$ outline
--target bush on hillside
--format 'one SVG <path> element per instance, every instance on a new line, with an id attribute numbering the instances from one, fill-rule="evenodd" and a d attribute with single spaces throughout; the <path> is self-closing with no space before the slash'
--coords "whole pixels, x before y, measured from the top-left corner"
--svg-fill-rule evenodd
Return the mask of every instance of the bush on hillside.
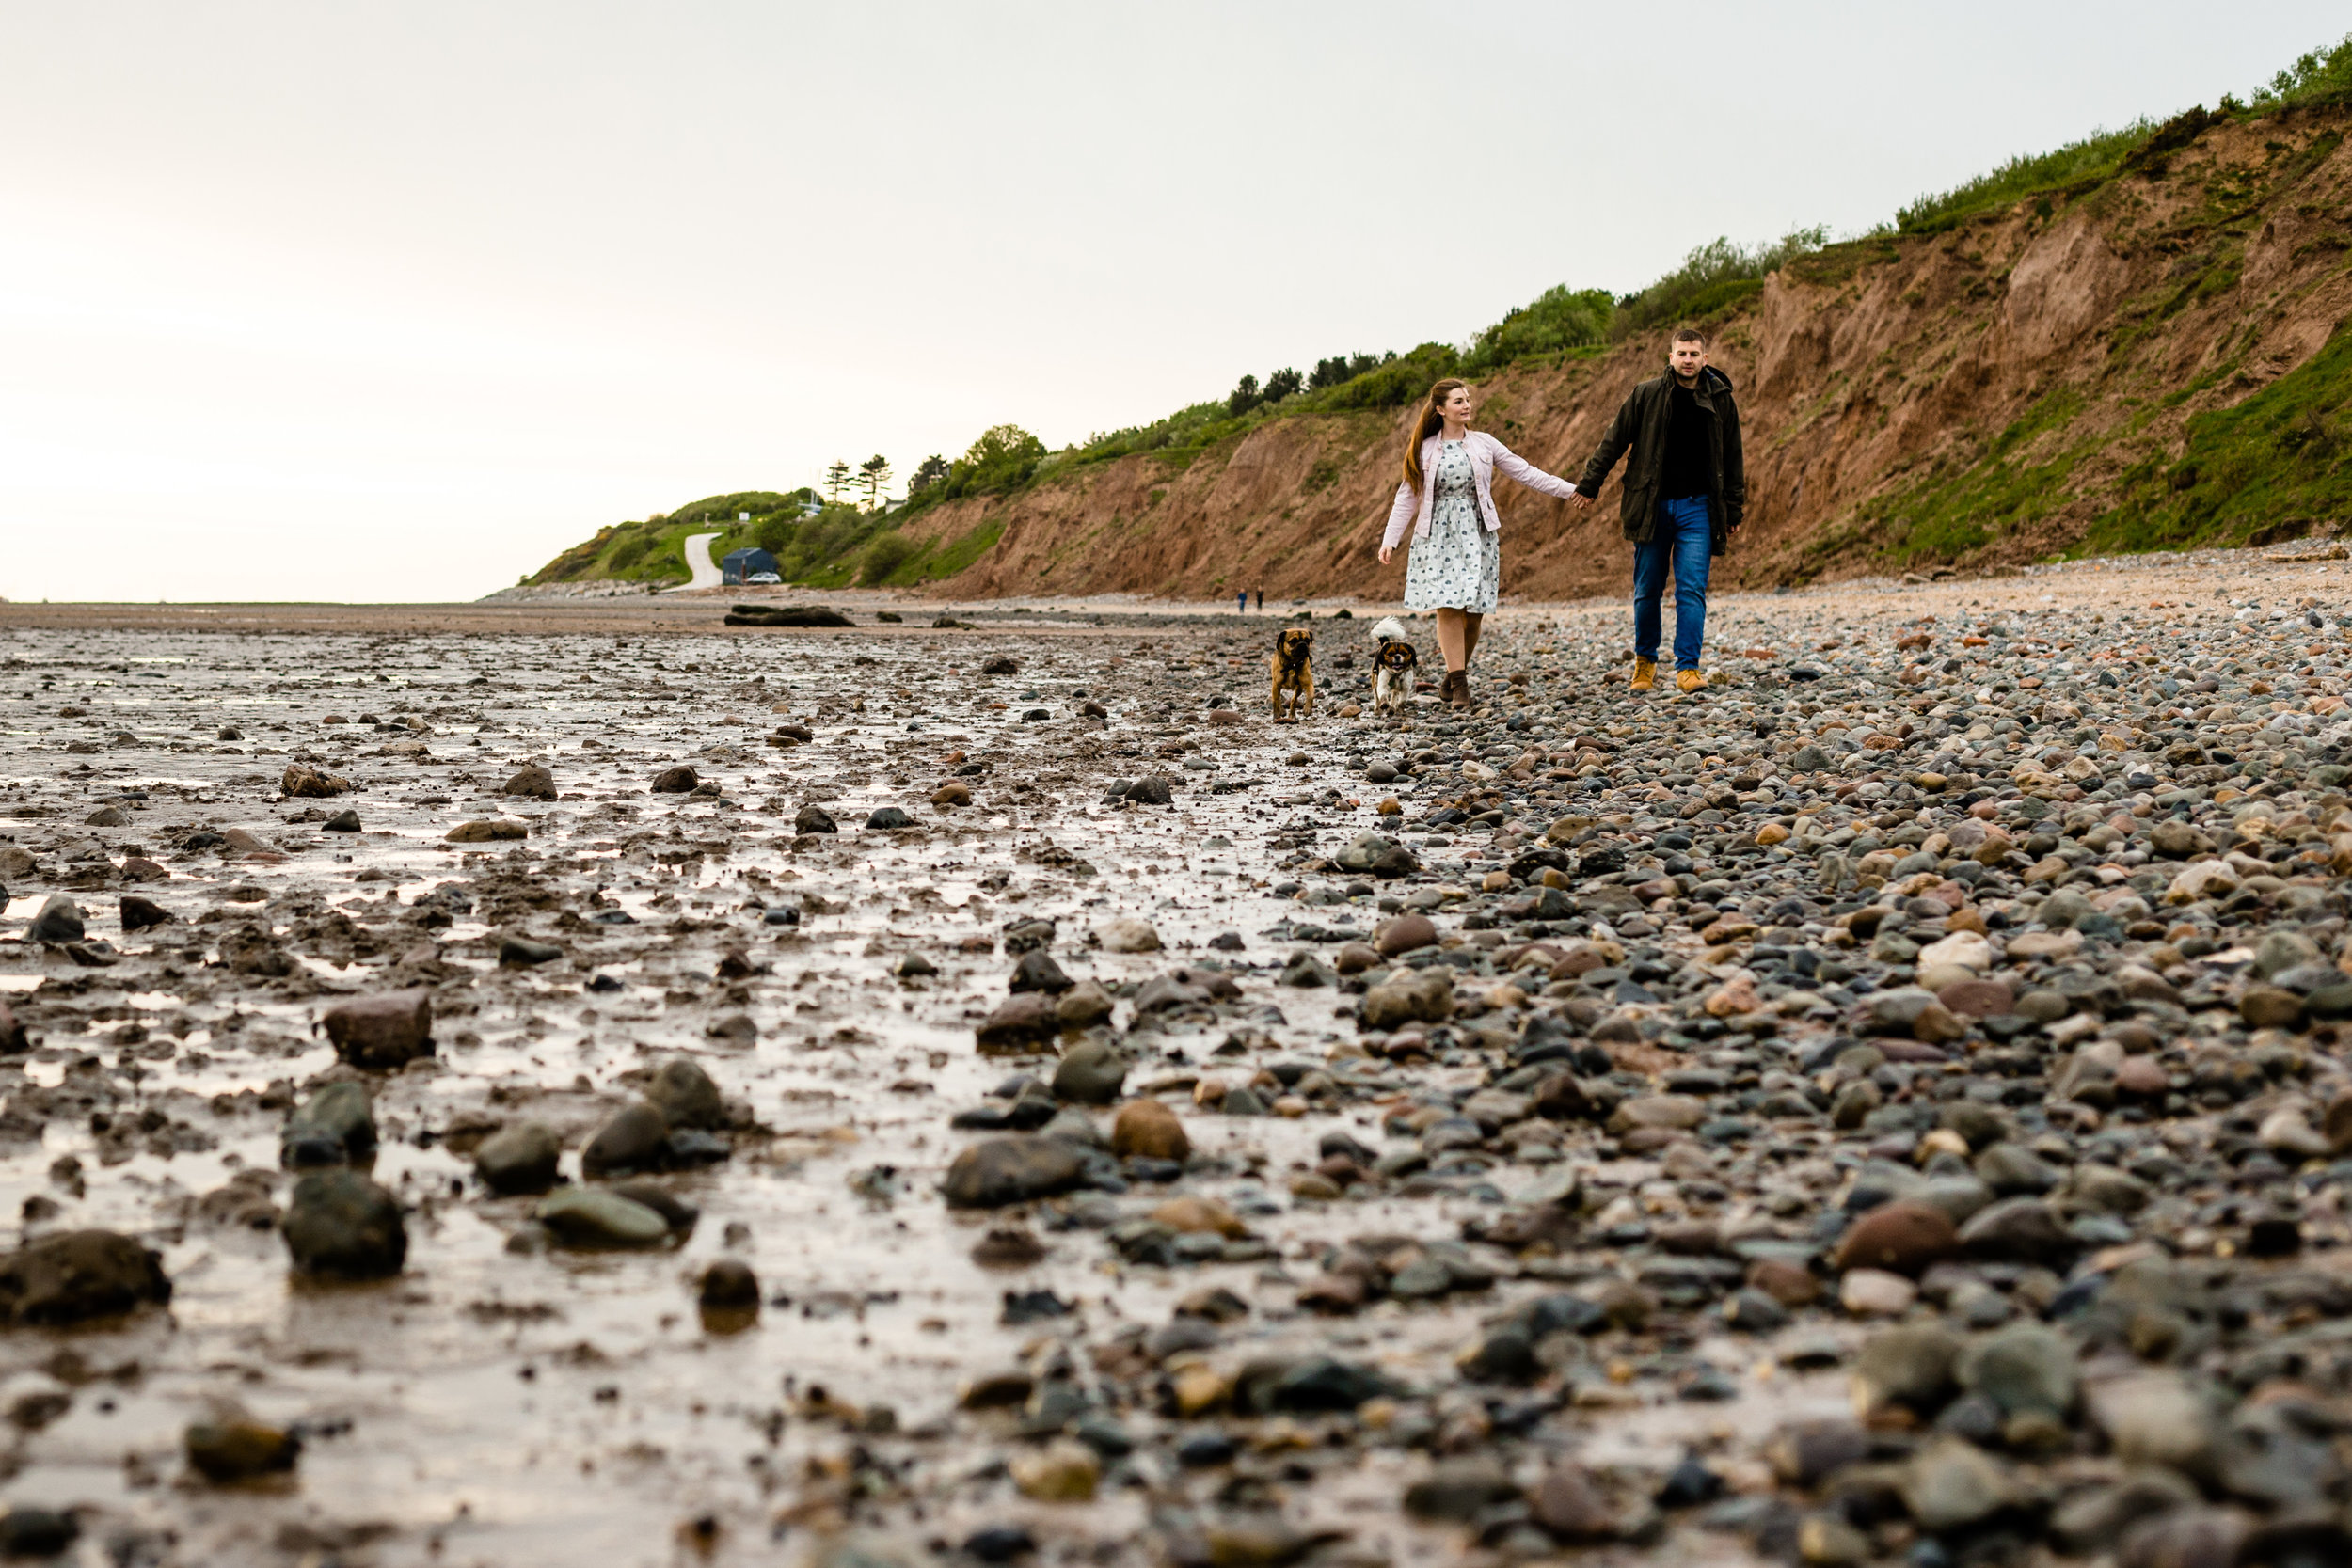
<path id="1" fill-rule="evenodd" d="M 2352 35 L 2348 35 L 2330 49 L 2304 54 L 2289 68 L 2277 73 L 2270 84 L 2253 96 L 2252 108 L 2263 111 L 2352 100 Z"/>
<path id="2" fill-rule="evenodd" d="M 755 544 L 781 560 L 788 548 L 797 531 L 799 521 L 797 513 L 775 513 L 760 518 L 753 525 L 751 535 Z"/>
<path id="3" fill-rule="evenodd" d="M 1820 249 L 1828 240 L 1826 225 L 1795 230 L 1777 240 L 1744 247 L 1724 237 L 1692 249 L 1680 265 L 1642 291 L 1620 301 L 1611 326 L 1617 340 L 1645 329 L 1699 320 L 1721 311 L 1758 287 L 1765 277 L 1790 261 Z"/>
<path id="4" fill-rule="evenodd" d="M 1393 351 L 1384 355 L 1359 353 L 1318 360 L 1308 381 L 1308 389 L 1317 391 L 1336 387 L 1376 369 L 1383 363 L 1395 357 Z"/>
<path id="5" fill-rule="evenodd" d="M 859 581 L 865 585 L 874 586 L 882 583 L 915 554 L 916 546 L 895 529 L 876 534 L 864 547 L 859 558 Z"/>
<path id="6" fill-rule="evenodd" d="M 815 491 L 805 488 L 787 493 L 757 491 L 732 493 L 707 498 L 681 508 L 663 520 L 674 523 L 734 524 L 741 514 L 749 513 L 754 518 L 788 510 L 798 513 L 803 501 L 815 499 Z"/>
<path id="7" fill-rule="evenodd" d="M 1529 356 L 1607 342 L 1616 303 L 1606 290 L 1571 291 L 1563 283 L 1548 290 L 1530 305 L 1515 309 L 1477 336 L 1461 364 L 1467 372 L 1476 373 Z"/>
<path id="8" fill-rule="evenodd" d="M 1406 355 L 1391 358 L 1374 371 L 1355 378 L 1319 396 L 1318 404 L 1330 409 L 1376 409 L 1399 407 L 1425 395 L 1434 381 L 1456 373 L 1460 367 L 1459 356 L 1450 344 L 1431 342 L 1421 344 Z"/>

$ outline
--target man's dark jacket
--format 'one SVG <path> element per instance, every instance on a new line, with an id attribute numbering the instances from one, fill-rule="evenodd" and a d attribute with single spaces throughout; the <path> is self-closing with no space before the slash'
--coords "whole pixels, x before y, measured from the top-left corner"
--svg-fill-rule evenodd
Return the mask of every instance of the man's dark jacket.
<path id="1" fill-rule="evenodd" d="M 1595 496 L 1620 457 L 1629 453 L 1621 513 L 1625 538 L 1641 545 L 1651 540 L 1666 453 L 1674 377 L 1671 372 L 1638 385 L 1623 403 L 1575 485 L 1581 495 Z M 1711 366 L 1702 369 L 1692 398 L 1708 419 L 1708 446 L 1711 458 L 1710 514 L 1713 554 L 1724 553 L 1730 531 L 1740 525 L 1744 514 L 1745 487 L 1739 416 L 1728 377 Z"/>

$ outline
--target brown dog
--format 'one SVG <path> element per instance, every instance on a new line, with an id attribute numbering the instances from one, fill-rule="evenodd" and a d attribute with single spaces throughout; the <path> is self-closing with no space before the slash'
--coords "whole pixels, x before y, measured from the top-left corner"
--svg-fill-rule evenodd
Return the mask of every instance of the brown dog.
<path id="1" fill-rule="evenodd" d="M 1313 633 L 1304 628 L 1291 628 L 1277 633 L 1270 661 L 1272 705 L 1276 722 L 1294 721 L 1311 710 L 1314 692 L 1311 659 Z M 1285 697 L 1289 698 L 1286 716 Z"/>

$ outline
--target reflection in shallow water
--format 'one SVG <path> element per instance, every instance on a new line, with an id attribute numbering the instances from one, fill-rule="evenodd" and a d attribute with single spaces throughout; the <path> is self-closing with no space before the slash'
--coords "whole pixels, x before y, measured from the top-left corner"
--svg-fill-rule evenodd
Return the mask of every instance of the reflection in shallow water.
<path id="1" fill-rule="evenodd" d="M 1339 1133 L 1374 1148 L 1416 1091 L 1479 1085 L 1482 1057 L 1393 1066 L 1359 1051 L 1349 993 L 1277 985 L 1299 908 L 1274 893 L 1276 861 L 1375 825 L 1355 730 L 1326 717 L 1297 730 L 1192 730 L 1174 651 L 1257 659 L 1258 642 L 1211 626 L 1073 626 L 1063 631 L 824 640 L 143 637 L 169 685 L 145 696 L 193 740 L 61 754 L 84 721 L 48 717 L 92 661 L 124 657 L 117 634 L 20 636 L 15 657 L 61 681 L 40 703 L 0 697 L 26 836 L 157 857 L 170 880 L 76 893 L 119 963 L 90 967 L 20 946 L 0 950 L 0 986 L 24 1004 L 41 1049 L 0 1071 L 0 1093 L 39 1132 L 0 1148 L 0 1204 L 44 1228 L 106 1225 L 157 1245 L 175 1288 L 169 1310 L 115 1329 L 0 1336 L 6 1375 L 61 1381 L 67 1410 L 23 1438 L 9 1501 L 76 1506 L 153 1562 L 766 1563 L 852 1520 L 921 1544 L 1022 1520 L 1051 1551 L 1158 1561 L 1167 1508 L 1278 1510 L 1298 1530 L 1335 1527 L 1397 1561 L 1454 1552 L 1460 1535 L 1406 1521 L 1395 1501 L 1422 1455 L 1359 1442 L 1354 1416 L 1232 1417 L 1243 1460 L 1191 1472 L 1174 1455 L 1198 1429 L 1138 1395 L 1137 1335 L 1221 1287 L 1242 1307 L 1211 1334 L 1219 1369 L 1275 1353 L 1343 1354 L 1418 1390 L 1452 1385 L 1451 1358 L 1495 1300 L 1479 1294 L 1326 1321 L 1294 1305 L 1327 1246 L 1364 1234 L 1449 1242 L 1490 1205 L 1469 1178 L 1295 1202 L 1288 1187 Z M 1131 1261 L 1104 1235 L 1169 1196 L 1149 1180 L 1009 1215 L 947 1209 L 938 1184 L 970 1134 L 948 1126 L 1015 1074 L 1052 1077 L 1050 1058 L 977 1054 L 974 1027 L 1007 997 L 1007 927 L 1052 920 L 1051 952 L 1071 976 L 1116 990 L 1124 1032 L 1144 982 L 1211 958 L 1240 983 L 1239 1000 L 1179 1006 L 1126 1035 L 1132 1092 L 1156 1085 L 1189 1133 L 1196 1165 L 1180 1191 L 1231 1206 L 1251 1241 L 1179 1265 Z M 344 991 L 431 988 L 436 1053 L 368 1079 L 379 1139 L 370 1170 L 406 1212 L 407 1267 L 388 1282 L 320 1288 L 290 1280 L 283 1242 L 222 1193 L 286 1201 L 278 1132 L 294 1102 L 342 1069 L 313 1022 Z M 534 1196 L 491 1196 L 471 1152 L 493 1129 L 536 1119 L 562 1137 L 568 1178 L 587 1139 L 671 1056 L 696 1061 L 737 1108 L 724 1161 L 660 1179 L 698 1218 L 674 1248 L 580 1253 L 538 1246 Z M 1065 1356 L 1104 1473 L 1094 1502 L 1060 1509 L 1018 1495 L 1002 1465 L 1038 1449 L 1021 1409 L 961 1409 L 968 1384 Z M 218 1399 L 305 1436 L 291 1481 L 228 1494 L 180 1486 L 182 1428 Z M 1820 1402 L 1820 1389 L 1783 1379 L 1734 1406 L 1665 1405 L 1613 1432 L 1618 1452 L 1666 1464 L 1710 1425 Z M 1193 1093 L 1286 1061 L 1332 1075 L 1299 1117 L 1211 1115 Z M 1104 803 L 1104 782 L 1148 771 L 1183 741 L 1221 765 L 1166 810 Z M 750 1263 L 765 1298 L 755 1322 L 706 1321 L 698 1281 L 723 1257 Z M 355 779 L 358 792 L 328 801 L 275 798 L 290 760 Z M 1165 952 L 1112 953 L 1094 942 L 1116 916 L 1149 916 Z M 974 1261 L 975 1245 L 1010 1225 L 1042 1249 L 1009 1270 Z M 135 776 L 145 792 L 119 829 L 80 826 L 96 798 Z M 453 826 L 487 817 L 528 820 L 522 842 L 450 844 Z M 532 760 L 553 770 L 563 800 L 506 798 L 503 780 Z M 125 890 L 162 903 L 175 923 L 125 934 L 114 912 Z M 684 760 L 723 794 L 650 795 L 653 775 Z M 1343 896 L 1323 924 L 1369 931 L 1373 898 Z M 510 935 L 563 950 L 545 965 L 501 958 Z M 768 746 L 779 711 L 808 721 L 814 741 Z M 842 831 L 796 836 L 795 813 L 818 800 Z M 916 832 L 861 831 L 880 804 L 905 807 Z M 969 809 L 926 804 L 949 778 L 971 787 Z M 1014 677 L 971 673 L 1000 647 L 1022 659 Z M 1075 717 L 1080 689 L 1111 708 L 1107 725 Z M 1049 1315 L 1007 1323 L 1009 1291 Z M 237 828 L 264 849 L 199 840 Z M 1272 781 L 1216 795 L 1211 778 Z M 360 832 L 325 830 L 348 806 Z"/>

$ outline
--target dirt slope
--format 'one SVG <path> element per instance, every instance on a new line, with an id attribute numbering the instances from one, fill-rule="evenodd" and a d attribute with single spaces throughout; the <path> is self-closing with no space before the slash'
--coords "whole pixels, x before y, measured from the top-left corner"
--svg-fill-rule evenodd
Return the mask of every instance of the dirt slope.
<path id="1" fill-rule="evenodd" d="M 1718 578 L 1749 587 L 1947 562 L 1967 568 L 2068 550 L 2280 537 L 2337 523 L 2352 435 L 2340 415 L 2348 375 L 2329 343 L 2352 310 L 2352 152 L 2342 145 L 2350 116 L 2334 109 L 2207 125 L 2195 119 L 2120 176 L 1927 236 L 1854 241 L 1788 266 L 1720 326 L 1713 357 L 1739 387 L 1748 447 L 1749 522 Z M 1001 524 L 1001 538 L 966 571 L 930 586 L 945 596 L 1126 591 L 1205 598 L 1248 587 L 1275 594 L 1399 594 L 1404 562 L 1381 569 L 1373 555 L 1402 451 L 1403 413 L 1280 420 L 1183 461 L 1151 454 L 1077 468 L 1009 497 L 972 498 L 920 513 L 906 528 L 916 538 L 950 540 Z M 1625 392 L 1662 367 L 1663 335 L 1592 358 L 1516 366 L 1484 385 L 1482 424 L 1534 463 L 1573 478 Z M 1543 598 L 1620 592 L 1630 577 L 1613 484 L 1590 513 L 1503 484 L 1506 592 Z M 2191 419 L 2244 405 L 2247 419 Z"/>

